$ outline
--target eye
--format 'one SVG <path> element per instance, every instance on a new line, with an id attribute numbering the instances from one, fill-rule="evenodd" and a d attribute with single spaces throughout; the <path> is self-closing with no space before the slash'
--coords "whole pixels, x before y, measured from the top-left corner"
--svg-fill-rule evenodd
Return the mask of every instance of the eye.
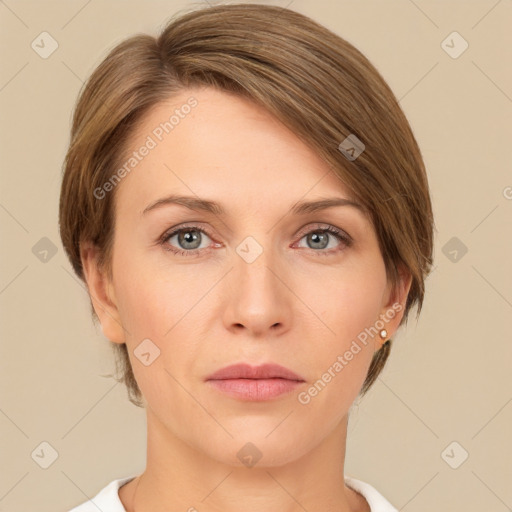
<path id="1" fill-rule="evenodd" d="M 211 237 L 206 230 L 195 225 L 183 226 L 176 229 L 172 229 L 164 233 L 160 239 L 159 242 L 165 250 L 180 256 L 196 256 L 208 250 L 213 246 L 205 238 L 212 241 Z M 306 239 L 306 247 L 300 245 L 296 245 L 297 247 L 309 249 L 317 253 L 327 255 L 340 251 L 352 245 L 352 240 L 350 236 L 343 231 L 333 226 L 329 225 L 326 227 L 316 226 L 303 234 L 298 242 Z M 221 247 L 221 244 L 214 243 L 214 246 Z"/>
<path id="2" fill-rule="evenodd" d="M 349 235 L 334 226 L 329 226 L 327 227 L 322 227 L 311 230 L 301 237 L 301 240 L 306 239 L 307 248 L 314 250 L 316 252 L 320 252 L 328 254 L 342 250 L 343 248 L 351 246 L 352 241 Z M 334 246 L 331 242 L 334 242 Z M 338 244 L 335 243 L 337 240 Z"/>
<path id="3" fill-rule="evenodd" d="M 196 226 L 185 226 L 165 233 L 161 238 L 160 242 L 164 249 L 183 256 L 193 256 L 199 254 L 209 247 L 207 243 L 205 247 L 203 244 L 205 237 L 211 240 L 211 238 L 205 230 Z"/>

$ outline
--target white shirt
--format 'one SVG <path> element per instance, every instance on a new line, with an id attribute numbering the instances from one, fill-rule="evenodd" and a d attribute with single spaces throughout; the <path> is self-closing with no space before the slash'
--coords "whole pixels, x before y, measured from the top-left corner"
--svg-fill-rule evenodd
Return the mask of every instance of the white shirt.
<path id="1" fill-rule="evenodd" d="M 70 512 L 97 512 L 100 510 L 103 512 L 126 512 L 118 493 L 120 487 L 135 478 L 137 476 L 130 476 L 121 479 L 113 480 L 94 497 L 69 511 Z M 362 495 L 368 503 L 372 512 L 398 512 L 376 489 L 369 484 L 345 475 L 345 481 L 346 485 Z"/>

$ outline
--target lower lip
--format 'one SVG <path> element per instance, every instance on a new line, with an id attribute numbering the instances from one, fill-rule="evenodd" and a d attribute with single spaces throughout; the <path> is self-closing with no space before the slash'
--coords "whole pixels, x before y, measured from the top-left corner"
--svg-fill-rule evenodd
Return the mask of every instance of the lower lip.
<path id="1" fill-rule="evenodd" d="M 269 379 L 237 379 L 211 380 L 207 381 L 218 390 L 236 398 L 251 401 L 262 401 L 271 399 L 291 392 L 297 388 L 303 382 L 277 378 Z"/>

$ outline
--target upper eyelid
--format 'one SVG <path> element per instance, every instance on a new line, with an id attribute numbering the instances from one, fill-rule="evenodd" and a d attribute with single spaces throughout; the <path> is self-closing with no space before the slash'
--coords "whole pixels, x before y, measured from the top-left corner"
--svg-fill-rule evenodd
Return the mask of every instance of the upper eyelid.
<path id="1" fill-rule="evenodd" d="M 298 233 L 305 231 L 307 232 L 311 230 L 318 229 L 318 230 L 325 229 L 328 227 L 332 227 L 344 232 L 348 235 L 345 229 L 338 227 L 331 223 L 327 222 L 310 222 L 300 229 Z M 192 222 L 177 226 L 166 230 L 165 233 L 171 233 L 180 231 L 186 229 L 191 229 L 195 228 L 208 234 L 209 230 L 208 228 L 203 227 L 202 222 L 196 222 L 192 221 Z"/>

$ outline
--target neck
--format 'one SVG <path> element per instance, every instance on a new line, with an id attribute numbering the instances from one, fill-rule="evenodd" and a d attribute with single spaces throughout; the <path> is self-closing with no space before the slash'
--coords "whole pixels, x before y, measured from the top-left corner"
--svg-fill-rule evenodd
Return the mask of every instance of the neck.
<path id="1" fill-rule="evenodd" d="M 119 495 L 127 512 L 148 512 L 152 510 L 177 510 L 209 512 L 234 512 L 242 509 L 248 512 L 302 512 L 306 510 L 322 510 L 326 512 L 370 512 L 369 506 L 362 496 L 344 485 L 344 465 L 346 442 L 347 417 L 318 445 L 299 458 L 275 465 L 233 466 L 201 453 L 169 432 L 147 409 L 148 425 L 147 464 L 144 473 L 120 489 Z"/>

